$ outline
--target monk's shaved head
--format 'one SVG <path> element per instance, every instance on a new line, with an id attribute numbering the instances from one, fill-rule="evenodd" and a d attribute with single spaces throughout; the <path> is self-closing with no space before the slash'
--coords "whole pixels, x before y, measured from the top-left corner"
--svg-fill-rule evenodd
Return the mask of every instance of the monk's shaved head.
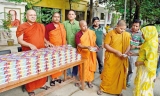
<path id="1" fill-rule="evenodd" d="M 85 20 L 81 20 L 79 23 L 80 26 L 84 24 L 87 24 Z"/>
<path id="2" fill-rule="evenodd" d="M 126 24 L 125 20 L 119 20 L 117 24 L 119 26 L 126 26 Z"/>
<path id="3" fill-rule="evenodd" d="M 31 13 L 36 13 L 35 10 L 31 9 L 29 10 L 27 10 L 26 15 L 30 14 Z"/>
<path id="4" fill-rule="evenodd" d="M 82 32 L 84 32 L 88 29 L 87 24 L 85 20 L 81 20 L 79 23 L 80 27 Z"/>
<path id="5" fill-rule="evenodd" d="M 29 24 L 36 22 L 36 17 L 37 19 L 36 12 L 32 9 L 31 9 L 26 12 L 26 16 L 27 22 L 31 23 Z"/>
<path id="6" fill-rule="evenodd" d="M 119 20 L 115 29 L 116 29 L 116 32 L 120 34 L 124 32 L 126 29 L 126 22 L 123 20 Z"/>

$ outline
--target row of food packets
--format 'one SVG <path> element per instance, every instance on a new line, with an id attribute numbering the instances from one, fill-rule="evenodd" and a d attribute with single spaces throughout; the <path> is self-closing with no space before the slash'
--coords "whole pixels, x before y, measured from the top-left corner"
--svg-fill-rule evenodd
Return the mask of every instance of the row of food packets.
<path id="1" fill-rule="evenodd" d="M 15 53 L 3 55 L 0 56 L 0 85 L 9 82 L 21 79 L 22 78 L 29 77 L 27 76 L 33 75 L 53 69 L 66 64 L 80 60 L 81 60 L 81 55 L 77 53 L 76 49 L 70 46 L 64 45 L 66 46 L 61 46 L 49 48 L 42 48 L 42 49 L 26 51 Z"/>

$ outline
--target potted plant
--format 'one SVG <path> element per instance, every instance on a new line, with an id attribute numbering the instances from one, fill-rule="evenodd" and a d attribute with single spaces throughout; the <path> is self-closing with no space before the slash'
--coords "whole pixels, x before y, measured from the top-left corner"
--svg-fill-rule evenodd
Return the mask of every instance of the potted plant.
<path id="1" fill-rule="evenodd" d="M 12 37 L 10 28 L 11 26 L 11 15 L 5 12 L 2 12 L 5 14 L 5 18 L 0 20 L 2 21 L 1 22 L 2 26 L 1 24 L 2 33 L 1 38 L 3 36 L 4 39 L 7 39 L 8 46 L 13 46 L 14 44 L 14 39 L 11 39 L 11 37 Z"/>

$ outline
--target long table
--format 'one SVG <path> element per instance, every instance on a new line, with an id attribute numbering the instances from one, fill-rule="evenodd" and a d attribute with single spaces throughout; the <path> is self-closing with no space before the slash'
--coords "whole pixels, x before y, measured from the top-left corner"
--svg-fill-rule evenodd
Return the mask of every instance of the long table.
<path id="1" fill-rule="evenodd" d="M 64 82 L 66 79 L 66 70 L 69 68 L 71 68 L 78 65 L 82 65 L 82 71 L 83 69 L 82 74 L 82 84 L 81 89 L 84 90 L 84 73 L 85 75 L 84 70 L 84 60 L 79 60 L 81 61 L 78 61 L 71 63 L 63 65 L 59 67 L 55 68 L 51 70 L 45 71 L 47 72 L 42 72 L 35 75 L 32 75 L 28 77 L 18 80 L 14 81 L 1 85 L 0 86 L 0 92 L 3 92 L 17 87 L 28 83 L 34 81 L 45 77 L 50 76 L 50 75 L 55 73 L 64 71 Z"/>

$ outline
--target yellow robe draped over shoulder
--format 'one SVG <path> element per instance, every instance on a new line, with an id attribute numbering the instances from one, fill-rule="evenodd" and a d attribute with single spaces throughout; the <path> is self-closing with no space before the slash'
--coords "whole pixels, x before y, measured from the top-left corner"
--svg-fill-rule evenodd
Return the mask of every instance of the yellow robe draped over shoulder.
<path id="1" fill-rule="evenodd" d="M 126 80 L 128 64 L 128 58 L 121 58 L 117 56 L 113 53 L 109 51 L 106 49 L 105 55 L 104 66 L 103 73 L 102 71 L 101 77 L 102 81 L 100 85 L 100 89 L 104 92 L 112 94 L 119 94 L 123 91 L 121 90 L 126 88 Z M 117 33 L 116 30 L 112 30 L 106 35 L 104 43 L 107 44 L 109 44 L 109 46 L 121 52 L 122 53 L 124 53 L 130 45 L 130 40 L 131 38 L 129 33 L 125 32 L 124 32 L 120 34 Z"/>
<path id="2" fill-rule="evenodd" d="M 87 49 L 82 49 L 79 47 L 77 47 L 78 53 L 80 53 L 82 56 L 82 58 L 85 58 L 84 71 L 85 75 L 84 77 L 84 81 L 88 81 L 89 82 L 93 81 L 94 77 L 94 73 L 96 70 L 96 62 L 97 64 L 96 60 L 97 62 L 96 57 L 96 52 L 92 52 Z M 88 29 L 86 32 L 84 32 L 80 39 L 80 43 L 85 46 L 90 46 L 94 47 L 96 44 L 95 45 L 96 40 L 96 36 L 94 31 Z M 82 67 L 80 64 L 79 69 L 80 80 L 82 80 Z"/>

